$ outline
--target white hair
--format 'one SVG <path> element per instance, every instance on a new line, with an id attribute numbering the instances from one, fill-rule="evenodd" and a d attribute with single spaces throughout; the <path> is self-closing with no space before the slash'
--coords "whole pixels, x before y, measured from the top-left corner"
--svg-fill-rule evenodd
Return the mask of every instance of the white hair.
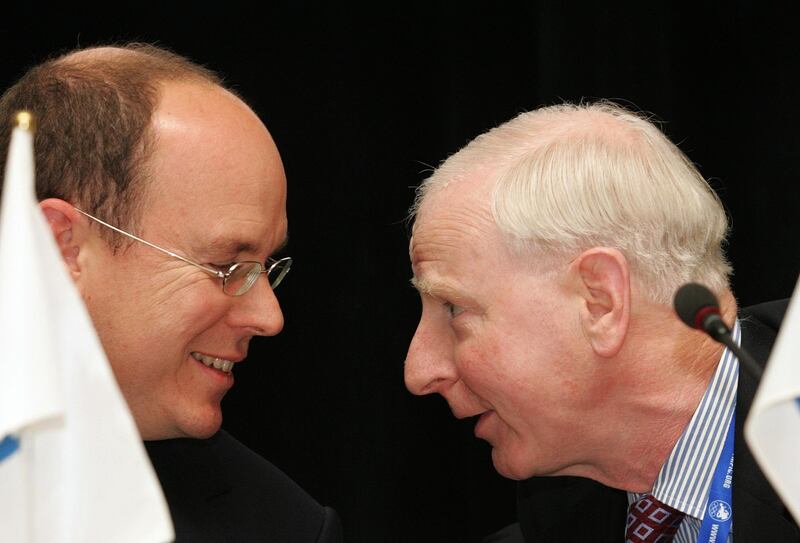
<path id="1" fill-rule="evenodd" d="M 648 120 L 608 101 L 591 104 L 562 104 L 524 113 L 478 137 L 444 162 L 419 188 L 412 216 L 428 194 L 468 176 L 484 175 L 495 185 L 490 209 L 500 230 L 508 235 L 513 248 L 522 253 L 571 258 L 586 249 L 598 246 L 619 248 L 631 264 L 632 275 L 654 302 L 669 303 L 675 290 L 686 281 L 702 282 L 718 294 L 727 289 L 730 270 L 722 248 L 729 225 L 720 200 L 689 159 Z"/>

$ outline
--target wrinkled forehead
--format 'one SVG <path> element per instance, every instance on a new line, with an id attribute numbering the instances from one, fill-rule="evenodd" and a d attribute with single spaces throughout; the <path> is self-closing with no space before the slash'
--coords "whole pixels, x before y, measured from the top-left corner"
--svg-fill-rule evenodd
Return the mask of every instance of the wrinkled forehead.
<path id="1" fill-rule="evenodd" d="M 416 218 L 418 222 L 426 216 L 441 209 L 455 206 L 479 208 L 483 207 L 490 208 L 490 200 L 496 181 L 496 174 L 483 167 L 479 167 L 459 169 L 442 166 L 431 178 L 426 181 L 421 189 L 424 189 L 422 198 L 417 208 Z"/>
<path id="2" fill-rule="evenodd" d="M 478 253 L 488 245 L 498 241 L 499 233 L 491 212 L 491 186 L 482 178 L 470 178 L 451 183 L 444 187 L 435 189 L 429 192 L 419 207 L 414 224 L 409 248 L 412 264 L 432 260 L 437 260 L 446 254 L 455 252 L 464 253 Z"/>

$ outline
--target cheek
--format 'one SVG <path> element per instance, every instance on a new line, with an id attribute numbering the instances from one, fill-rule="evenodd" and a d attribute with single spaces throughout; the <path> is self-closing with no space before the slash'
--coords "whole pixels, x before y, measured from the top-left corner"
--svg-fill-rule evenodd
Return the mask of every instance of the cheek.
<path id="1" fill-rule="evenodd" d="M 502 403 L 513 391 L 515 387 L 515 381 L 514 376 L 510 370 L 518 366 L 502 342 L 493 339 L 491 334 L 472 335 L 469 340 L 458 343 L 455 352 L 455 358 L 459 373 L 465 384 L 479 396 L 494 404 Z"/>
<path id="2" fill-rule="evenodd" d="M 201 334 L 224 320 L 229 310 L 229 300 L 221 292 L 209 291 L 211 289 L 198 289 L 194 292 L 187 289 L 183 293 L 161 308 L 153 322 L 158 324 L 152 332 L 159 334 L 167 332 L 165 340 L 180 344 L 175 347 L 186 348 L 185 344 Z"/>
<path id="3" fill-rule="evenodd" d="M 557 405 L 563 398 L 565 391 L 559 376 L 561 370 L 556 368 L 561 365 L 556 346 L 547 344 L 546 338 L 536 337 L 524 330 L 514 329 L 503 331 L 496 329 L 458 345 L 456 358 L 462 378 L 469 388 L 487 401 L 509 422 L 517 421 L 516 425 L 539 416 L 550 405 Z"/>
<path id="4" fill-rule="evenodd" d="M 222 320 L 228 312 L 228 299 L 211 281 L 193 280 L 185 281 L 176 280 L 167 285 L 132 293 L 132 295 L 115 301 L 118 311 L 113 312 L 113 326 L 117 331 L 114 336 L 125 350 L 146 348 L 147 350 L 158 349 L 164 354 L 184 351 L 193 339 Z"/>
<path id="5" fill-rule="evenodd" d="M 187 291 L 183 296 L 160 308 L 154 305 L 150 307 L 156 311 L 143 312 L 138 315 L 137 321 L 124 336 L 117 335 L 116 354 L 127 367 L 126 376 L 132 376 L 137 387 L 145 385 L 151 387 L 170 381 L 163 381 L 166 375 L 180 375 L 191 371 L 185 362 L 190 351 L 203 347 L 217 339 L 211 337 L 216 326 L 223 320 L 226 313 L 226 306 L 217 302 L 214 296 L 189 296 Z M 131 359 L 136 359 L 137 363 L 131 364 Z"/>

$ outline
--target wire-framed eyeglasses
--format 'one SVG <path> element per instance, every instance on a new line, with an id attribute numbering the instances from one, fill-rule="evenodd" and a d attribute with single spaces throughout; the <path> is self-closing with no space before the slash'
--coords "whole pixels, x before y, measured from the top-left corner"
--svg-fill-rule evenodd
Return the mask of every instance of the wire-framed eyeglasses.
<path id="1" fill-rule="evenodd" d="M 257 261 L 244 261 L 236 262 L 229 266 L 227 270 L 215 269 L 191 260 L 181 255 L 161 247 L 105 222 L 77 208 L 73 209 L 90 219 L 119 233 L 168 255 L 200 269 L 222 280 L 222 289 L 225 294 L 233 296 L 241 296 L 251 289 L 261 274 L 265 273 L 272 289 L 276 288 L 282 281 L 291 268 L 292 258 L 286 257 L 276 260 L 271 258 L 267 260 L 268 267 Z"/>

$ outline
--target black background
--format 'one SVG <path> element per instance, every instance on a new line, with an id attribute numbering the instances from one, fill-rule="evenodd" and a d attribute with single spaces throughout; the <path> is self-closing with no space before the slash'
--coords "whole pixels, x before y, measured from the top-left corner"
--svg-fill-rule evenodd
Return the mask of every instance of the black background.
<path id="1" fill-rule="evenodd" d="M 566 99 L 607 97 L 655 115 L 718 191 L 734 223 L 729 252 L 735 268 L 734 289 L 742 305 L 792 294 L 799 266 L 797 232 L 800 110 L 794 81 L 799 62 L 793 18 L 780 6 L 738 0 L 720 4 L 610 6 L 561 2 L 510 2 L 477 8 L 463 2 L 377 4 L 373 7 L 305 2 L 275 2 L 247 8 L 224 4 L 209 8 L 81 7 L 58 13 L 41 7 L 5 12 L 0 28 L 0 83 L 4 89 L 29 66 L 58 50 L 119 40 L 155 41 L 219 71 L 253 105 L 279 144 L 289 181 L 290 253 L 296 265 L 279 292 L 287 321 L 281 336 L 253 342 L 249 361 L 237 368 L 237 385 L 225 401 L 225 428 L 285 470 L 321 502 L 335 506 L 343 517 L 347 542 L 472 542 L 514 520 L 514 486 L 492 472 L 488 446 L 474 439 L 470 421 L 454 422 L 442 398 L 414 398 L 404 389 L 401 366 L 418 317 L 419 301 L 408 283 L 406 212 L 416 186 L 431 168 L 476 135 L 522 111 Z"/>

